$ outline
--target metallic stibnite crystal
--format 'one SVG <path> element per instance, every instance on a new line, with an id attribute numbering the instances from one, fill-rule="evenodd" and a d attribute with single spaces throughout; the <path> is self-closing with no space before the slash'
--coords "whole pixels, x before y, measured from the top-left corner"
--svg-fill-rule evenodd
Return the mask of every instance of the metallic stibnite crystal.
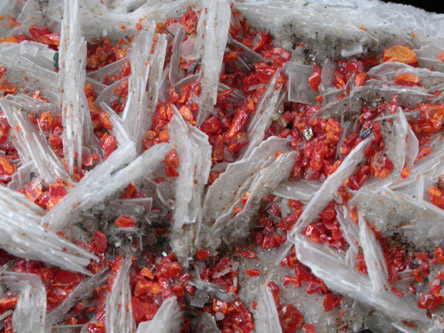
<path id="1" fill-rule="evenodd" d="M 201 62 L 202 59 L 200 58 L 198 59 L 197 59 L 195 63 L 187 70 L 187 73 L 194 73 L 196 71 L 197 67 Z"/>
<path id="2" fill-rule="evenodd" d="M 305 139 L 305 140 L 310 141 L 313 137 L 313 133 L 312 128 L 309 127 L 303 130 L 303 135 Z"/>
<path id="3" fill-rule="evenodd" d="M 368 137 L 371 133 L 373 128 L 371 127 L 369 127 L 369 128 L 360 132 L 359 137 L 364 139 Z"/>

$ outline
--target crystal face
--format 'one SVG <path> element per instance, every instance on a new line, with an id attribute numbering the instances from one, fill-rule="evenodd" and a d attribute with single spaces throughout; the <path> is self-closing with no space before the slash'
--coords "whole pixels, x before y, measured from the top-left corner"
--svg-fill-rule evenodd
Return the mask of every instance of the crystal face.
<path id="1" fill-rule="evenodd" d="M 444 107 L 444 16 L 401 5 L 364 0 L 301 2 L 261 0 L 180 0 L 172 1 L 26 0 L 0 3 L 0 322 L 0 332 L 284 332 L 443 332 L 444 324 L 442 282 L 444 278 L 444 162 L 443 129 Z"/>

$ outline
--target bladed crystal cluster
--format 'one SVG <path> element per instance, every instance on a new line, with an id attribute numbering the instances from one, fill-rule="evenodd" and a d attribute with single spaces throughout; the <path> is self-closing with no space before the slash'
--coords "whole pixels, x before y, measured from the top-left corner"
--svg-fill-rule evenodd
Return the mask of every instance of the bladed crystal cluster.
<path id="1" fill-rule="evenodd" d="M 286 0 L 13 0 L 0 2 L 0 332 L 163 333 L 189 332 L 226 333 L 362 332 L 444 332 L 444 160 L 444 16 L 412 7 L 367 0 Z"/>

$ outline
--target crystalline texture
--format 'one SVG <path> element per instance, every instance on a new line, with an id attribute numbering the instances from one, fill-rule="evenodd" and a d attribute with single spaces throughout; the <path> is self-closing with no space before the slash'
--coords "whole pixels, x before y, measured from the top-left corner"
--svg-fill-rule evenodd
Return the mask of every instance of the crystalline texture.
<path id="1" fill-rule="evenodd" d="M 161 20 L 177 15 L 182 12 L 187 8 L 188 0 L 184 0 L 174 1 L 170 0 L 162 1 L 148 1 L 133 11 L 128 11 L 127 6 L 124 6 L 125 10 L 118 8 L 112 9 L 105 6 L 102 2 L 98 1 L 80 0 L 81 9 L 80 12 L 80 17 L 86 36 L 89 40 L 104 36 L 109 36 L 116 38 L 135 34 L 137 31 L 135 23 L 140 21 L 143 28 L 148 27 L 150 19 Z M 120 28 L 125 26 L 125 30 Z"/>
<path id="2" fill-rule="evenodd" d="M 170 76 L 169 76 L 171 84 L 173 87 L 181 80 L 183 75 L 180 71 L 179 66 L 181 55 L 183 39 L 184 39 L 186 33 L 184 29 L 180 26 L 177 30 L 175 34 L 172 50 L 171 61 L 170 66 Z"/>
<path id="3" fill-rule="evenodd" d="M 157 103 L 158 95 L 158 88 L 162 72 L 166 49 L 166 38 L 163 34 L 156 37 L 158 38 L 154 54 L 151 54 L 156 23 L 152 22 L 148 30 L 140 32 L 135 39 L 130 53 L 131 73 L 129 78 L 128 97 L 122 117 L 127 131 L 131 136 L 136 145 L 138 153 L 142 152 L 142 139 L 145 135 L 146 131 L 150 128 L 153 114 Z M 148 77 L 149 82 L 147 90 Z"/>
<path id="4" fill-rule="evenodd" d="M 315 182 L 297 181 L 299 182 L 284 181 L 276 187 L 272 194 L 288 199 L 306 201 L 310 200 L 319 189 L 321 184 L 319 182 Z"/>
<path id="5" fill-rule="evenodd" d="M 112 135 L 116 137 L 117 143 L 120 147 L 120 145 L 124 145 L 130 142 L 131 140 L 130 136 L 129 135 L 122 122 L 122 118 L 114 112 L 114 110 L 105 103 L 103 102 L 99 105 L 102 107 L 102 111 L 108 114 L 110 122 L 114 128 L 110 131 L 111 135 Z"/>
<path id="6" fill-rule="evenodd" d="M 59 201 L 53 209 L 47 213 L 44 219 L 50 229 L 59 230 L 63 228 L 69 221 L 75 210 L 83 204 L 87 204 L 92 205 L 103 200 L 105 195 L 108 195 L 119 188 L 111 187 L 109 181 L 117 171 L 123 168 L 135 158 L 136 154 L 134 144 L 131 142 L 114 151 L 107 159 L 107 160 L 87 174 L 63 199 Z M 97 194 L 103 192 L 107 193 L 98 197 Z"/>
<path id="7" fill-rule="evenodd" d="M 69 192 L 44 218 L 44 222 L 48 224 L 48 228 L 52 230 L 59 230 L 74 220 L 81 212 L 91 208 L 98 204 L 107 200 L 116 192 L 123 189 L 131 183 L 145 176 L 149 177 L 168 152 L 169 145 L 165 144 L 159 144 L 152 147 L 133 161 L 136 155 L 134 144 L 130 142 L 121 146 L 108 157 L 106 161 L 86 175 L 77 185 L 74 189 Z"/>
<path id="8" fill-rule="evenodd" d="M 133 316 L 131 302 L 131 292 L 129 282 L 129 272 L 132 262 L 132 257 L 127 255 L 117 275 L 111 292 L 107 295 L 105 308 L 106 318 L 106 329 L 108 333 L 134 332 L 136 327 Z"/>
<path id="9" fill-rule="evenodd" d="M 336 207 L 337 217 L 344 238 L 349 245 L 349 247 L 346 253 L 346 262 L 349 267 L 354 268 L 356 265 L 356 256 L 359 251 L 359 229 L 357 225 L 352 221 L 349 215 L 348 208 L 345 206 L 339 206 L 341 207 Z"/>
<path id="10" fill-rule="evenodd" d="M 366 214 L 366 218 L 379 230 L 385 233 L 401 232 L 406 237 L 419 246 L 433 249 L 436 247 L 435 243 L 439 243 L 444 235 L 443 232 L 443 225 L 444 211 L 428 202 L 421 199 L 419 200 L 400 192 L 384 188 L 378 193 L 362 188 L 350 202 L 350 205 L 355 205 Z"/>
<path id="11" fill-rule="evenodd" d="M 366 265 L 373 290 L 378 293 L 389 289 L 387 267 L 383 256 L 381 247 L 377 241 L 373 232 L 366 223 L 365 218 L 361 212 L 359 212 L 359 226 L 360 230 L 359 234 L 360 238 L 360 243 L 363 249 Z"/>
<path id="12" fill-rule="evenodd" d="M 215 317 L 206 312 L 203 312 L 203 314 L 200 319 L 200 324 L 202 329 L 202 333 L 221 333 L 221 332 L 217 326 L 216 322 Z"/>
<path id="13" fill-rule="evenodd" d="M 158 275 L 169 271 L 158 265 L 169 262 L 171 246 L 184 271 L 193 275 L 187 283 L 197 291 L 184 297 L 185 306 L 207 308 L 215 297 L 224 302 L 242 301 L 254 315 L 257 332 L 281 332 L 276 301 L 266 285 L 271 280 L 281 285 L 294 259 L 286 258 L 289 265 L 274 267 L 295 245 L 297 259 L 328 286 L 331 292 L 343 294 L 339 306 L 325 313 L 318 293 L 309 294 L 304 280 L 302 288 L 280 288 L 280 305 L 293 304 L 303 313 L 305 322 L 315 325 L 317 331 L 354 330 L 413 332 L 408 321 L 415 321 L 418 330 L 433 333 L 444 329 L 440 312 L 420 309 L 426 295 L 440 280 L 438 265 L 426 265 L 419 256 L 388 284 L 394 264 L 385 261 L 386 248 L 401 245 L 408 258 L 420 251 L 433 252 L 444 238 L 444 210 L 431 202 L 430 186 L 443 186 L 444 166 L 441 121 L 443 108 L 427 113 L 417 103 L 444 104 L 444 37 L 444 17 L 410 7 L 365 0 L 327 0 L 309 1 L 267 0 L 12 0 L 0 7 L 15 17 L 22 7 L 16 26 L 7 32 L 11 38 L 15 35 L 34 35 L 30 25 L 47 26 L 55 35 L 61 30 L 60 61 L 56 64 L 56 47 L 34 42 L 0 43 L 1 77 L 16 86 L 18 95 L 0 91 L 4 113 L 11 126 L 0 149 L 0 168 L 14 164 L 0 180 L 10 182 L 0 188 L 0 246 L 11 254 L 91 275 L 89 261 L 97 258 L 70 242 L 88 240 L 97 229 L 105 233 L 107 240 L 106 262 L 122 254 L 136 255 L 140 258 L 126 257 L 106 300 L 106 317 L 100 310 L 88 324 L 71 325 L 78 311 L 72 307 L 82 301 L 88 307 L 96 305 L 90 296 L 93 290 L 105 290 L 108 271 L 83 279 L 52 312 L 46 314 L 45 284 L 33 275 L 0 272 L 0 282 L 20 298 L 16 308 L 0 315 L 0 324 L 11 314 L 15 332 L 79 331 L 88 333 L 90 324 L 105 319 L 108 332 L 134 332 L 136 328 L 131 309 L 132 263 L 140 267 L 142 253 L 150 251 L 155 259 L 155 276 L 162 286 L 162 293 L 151 298 L 160 307 L 153 320 L 139 324 L 138 332 L 180 332 L 183 317 L 191 313 L 181 312 L 182 300 L 167 296 Z M 302 153 L 304 166 L 312 145 L 293 141 L 302 108 L 287 102 L 310 104 L 318 111 L 310 120 L 332 117 L 340 121 L 342 132 L 336 147 L 336 156 L 325 156 L 329 163 L 340 158 L 340 167 L 332 174 L 315 181 L 288 179 L 297 154 Z M 168 103 L 173 88 L 179 95 L 190 82 L 200 85 L 201 94 L 185 101 L 200 104 L 195 118 L 198 126 L 212 114 L 223 119 L 221 129 L 207 136 L 184 120 L 175 107 L 168 126 L 169 142 L 156 145 L 144 153 L 142 140 L 151 126 L 157 102 Z M 381 124 L 383 139 L 379 146 L 394 166 L 394 172 L 365 180 L 358 192 L 346 187 L 348 177 L 360 166 L 368 165 L 365 152 L 370 153 L 371 137 L 358 144 L 345 158 L 340 149 L 365 121 Z M 225 161 L 212 166 L 211 151 L 215 136 L 226 132 L 231 116 L 248 98 L 242 91 L 251 93 L 257 106 L 247 127 L 249 142 L 239 153 L 224 152 Z M 235 258 L 248 235 L 255 236 L 255 244 L 260 243 L 261 233 L 269 235 L 270 226 L 260 231 L 265 222 L 276 223 L 274 238 L 289 236 L 286 245 L 270 249 L 255 248 L 257 260 L 239 258 L 211 274 L 210 279 L 225 279 L 226 274 L 234 272 L 232 286 L 239 294 L 204 278 L 209 263 L 215 263 L 217 255 Z M 96 142 L 104 118 L 92 123 L 83 88 L 89 82 L 113 128 L 105 131 L 116 138 L 118 149 L 88 173 L 79 169 L 83 155 L 102 152 Z M 336 219 L 347 245 L 340 249 L 302 237 L 307 225 L 317 220 L 324 207 L 336 199 Z M 86 74 L 86 39 L 94 50 L 96 42 L 105 37 L 115 46 L 122 36 L 132 43 L 129 56 Z M 44 186 L 62 177 L 69 193 L 48 213 L 21 193 L 38 171 Z M 50 149 L 35 118 L 45 111 L 63 117 L 64 153 L 69 172 L 65 171 L 57 155 Z M 347 72 L 361 71 L 361 60 L 367 70 L 387 46 L 406 45 L 416 54 L 419 66 L 385 61 L 367 71 L 365 83 Z M 220 311 L 204 311 L 200 318 L 191 314 L 192 322 L 204 332 L 225 332 L 228 321 Z M 252 63 L 271 63 L 277 72 L 266 88 L 255 79 Z M 178 177 L 166 177 L 164 158 L 171 149 L 176 149 L 180 162 Z M 276 90 L 276 81 L 281 81 L 277 46 L 290 50 L 291 60 L 284 66 L 289 80 Z M 129 78 L 129 92 L 122 117 L 109 107 L 124 100 L 114 90 Z M 291 200 L 301 200 L 306 207 L 292 231 L 282 234 L 283 223 L 291 223 L 295 216 Z M 322 66 L 319 97 L 309 84 L 313 63 Z M 131 75 L 105 86 L 105 76 L 119 76 L 126 61 L 131 62 Z M 397 95 L 398 108 L 374 117 L 368 116 Z M 135 228 L 120 228 L 111 221 L 124 215 L 137 220 Z M 214 110 L 218 93 L 231 89 L 227 101 L 232 107 Z M 418 76 L 421 84 L 403 84 L 397 77 L 402 74 Z M 420 261 L 419 270 L 427 266 L 422 284 L 410 281 Z M 273 128 L 288 139 L 264 138 L 273 120 Z M 195 256 L 196 249 L 210 249 L 211 257 L 204 261 Z M 363 254 L 368 274 L 360 273 L 356 264 Z M 391 288 L 405 292 L 410 284 L 417 289 L 398 298 Z M 337 193 L 342 184 L 351 198 L 347 202 Z M 76 171 L 85 177 L 76 184 L 68 178 Z M 250 278 L 245 268 L 259 269 L 261 275 Z M 220 176 L 208 187 L 210 168 Z M 296 120 L 292 127 L 289 114 L 278 115 L 284 106 Z M 324 140 L 324 134 L 313 127 L 316 141 Z M 276 196 L 267 208 L 264 197 L 270 193 Z M 120 198 L 135 188 L 137 198 Z M 347 78 L 346 86 L 336 89 L 342 75 Z M 168 227 L 168 241 L 157 234 Z M 163 121 L 152 130 L 165 130 Z M 258 301 L 256 312 L 250 309 L 253 301 Z M 276 204 L 282 216 L 274 216 Z M 187 76 L 183 68 L 192 65 Z M 2 268 L 11 269 L 12 260 Z M 16 161 L 14 147 L 21 158 Z M 38 89 L 40 96 L 30 97 Z M 6 296 L 0 287 L 0 299 Z M 431 115 L 433 127 L 427 125 Z M 302 136 L 311 141 L 312 134 Z"/>
<path id="14" fill-rule="evenodd" d="M 60 267 L 67 270 L 81 272 L 85 274 L 91 274 L 85 268 L 95 256 L 57 235 L 42 227 L 42 210 L 37 206 L 28 201 L 26 196 L 2 186 L 0 186 L 0 246 L 4 249 L 11 253 L 21 257 L 43 261 Z"/>
<path id="15" fill-rule="evenodd" d="M 311 223 L 313 222 L 318 215 L 333 198 L 337 191 L 344 182 L 354 171 L 356 167 L 363 159 L 365 150 L 371 142 L 371 138 L 367 138 L 356 146 L 342 162 L 337 170 L 327 178 L 309 202 L 293 228 L 290 234 L 294 235 L 307 227 Z"/>
<path id="16" fill-rule="evenodd" d="M 335 291 L 349 296 L 363 303 L 370 305 L 399 320 L 418 320 L 426 323 L 427 319 L 424 312 L 416 307 L 416 304 L 409 304 L 401 298 L 394 295 L 391 291 L 380 293 L 374 291 L 367 276 L 355 270 L 349 268 L 342 257 L 323 246 L 314 243 L 302 236 L 298 236 L 296 240 L 296 253 L 298 260 L 308 266 L 316 276 L 324 281 L 329 288 Z"/>
<path id="17" fill-rule="evenodd" d="M 248 198 L 243 206 L 239 197 L 222 215 L 217 218 L 211 230 L 211 238 L 214 243 L 210 246 L 218 245 L 217 239 L 222 237 L 226 242 L 241 239 L 248 234 L 250 226 L 251 217 L 257 212 L 259 202 L 262 197 L 266 196 L 268 192 L 272 191 L 280 182 L 288 177 L 294 164 L 296 152 L 288 152 L 280 155 L 272 164 L 257 171 L 253 176 L 249 177 L 239 189 L 239 193 L 249 193 Z M 235 213 L 234 207 L 242 207 L 241 212 Z"/>
<path id="18" fill-rule="evenodd" d="M 156 314 L 152 320 L 140 323 L 136 333 L 177 333 L 181 331 L 182 318 L 182 314 L 177 301 L 176 297 L 170 297 L 164 301 L 158 310 Z"/>
<path id="19" fill-rule="evenodd" d="M 11 180 L 8 184 L 7 187 L 12 190 L 17 190 L 21 188 L 23 188 L 28 184 L 31 179 L 31 171 L 32 173 L 34 169 L 34 165 L 31 161 L 27 163 L 22 165 L 17 169 L 17 172 L 12 175 Z"/>
<path id="20" fill-rule="evenodd" d="M 45 332 L 45 320 L 47 303 L 45 286 L 37 275 L 32 274 L 9 272 L 0 272 L 0 283 L 5 284 L 18 296 L 18 301 L 13 314 L 12 323 L 14 332 L 32 332 L 41 333 Z"/>
<path id="21" fill-rule="evenodd" d="M 80 170 L 82 163 L 83 145 L 95 147 L 96 142 L 88 106 L 84 92 L 85 78 L 86 50 L 86 41 L 81 34 L 81 27 L 78 15 L 78 0 L 71 1 L 65 0 L 64 5 L 64 12 L 60 39 L 59 58 L 59 64 L 60 70 L 59 75 L 60 97 L 59 102 L 62 106 L 63 136 L 63 149 L 65 157 L 67 161 L 69 173 L 73 175 L 75 164 Z"/>
<path id="22" fill-rule="evenodd" d="M 96 105 L 101 105 L 103 109 L 102 103 L 103 104 L 105 104 L 109 107 L 114 100 L 118 100 L 118 96 L 115 93 L 115 89 L 119 89 L 121 85 L 124 81 L 128 80 L 128 77 L 122 77 L 121 79 L 114 82 L 104 88 L 98 95 L 95 101 Z"/>
<path id="23" fill-rule="evenodd" d="M 310 66 L 294 63 L 287 63 L 286 66 L 286 72 L 289 77 L 288 94 L 288 100 L 295 102 L 309 104 L 316 104 L 317 93 L 310 87 L 308 79 L 313 73 L 312 67 Z"/>
<path id="24" fill-rule="evenodd" d="M 361 51 L 377 51 L 396 40 L 400 45 L 412 44 L 418 47 L 432 44 L 437 46 L 442 51 L 444 42 L 438 38 L 444 29 L 442 15 L 426 12 L 414 7 L 370 1 L 350 1 L 342 2 L 323 0 L 314 2 L 292 1 L 247 0 L 242 2 L 236 2 L 236 8 L 240 10 L 253 25 L 259 26 L 271 32 L 277 41 L 285 47 L 302 42 L 306 45 L 311 45 L 313 52 L 317 59 L 322 59 L 342 56 L 342 54 L 355 54 Z M 410 31 L 416 31 L 413 36 Z"/>
<path id="25" fill-rule="evenodd" d="M 405 74 L 411 74 L 420 77 L 421 87 L 426 90 L 432 89 L 437 86 L 442 85 L 444 78 L 444 73 L 435 70 L 431 70 L 426 68 L 416 68 L 403 63 L 395 62 L 386 62 L 372 68 L 368 71 L 368 75 L 373 76 L 380 80 L 384 81 L 389 84 L 393 85 L 393 81 L 398 75 Z"/>
<path id="26" fill-rule="evenodd" d="M 16 95 L 7 95 L 4 99 L 9 101 L 11 105 L 15 106 L 22 109 L 28 113 L 33 114 L 39 114 L 47 112 L 54 114 L 56 114 L 60 112 L 59 108 L 55 105 L 38 99 L 36 99 L 24 94 L 18 94 Z"/>
<path id="27" fill-rule="evenodd" d="M 52 325 L 62 320 L 63 320 L 63 316 L 67 314 L 71 308 L 81 301 L 86 301 L 88 297 L 90 297 L 96 287 L 100 285 L 105 282 L 108 276 L 108 272 L 105 270 L 81 281 L 73 290 L 62 302 L 56 309 L 47 314 L 46 319 L 46 328 L 50 329 Z"/>
<path id="28" fill-rule="evenodd" d="M 197 125 L 200 125 L 212 111 L 217 99 L 217 92 L 223 57 L 227 42 L 228 30 L 230 22 L 231 13 L 229 1 L 223 0 L 203 0 L 203 22 L 201 19 L 200 29 L 198 29 L 198 34 L 201 39 L 199 47 L 202 47 L 202 60 L 201 65 L 203 68 L 201 76 L 201 85 L 202 89 L 200 97 L 199 110 L 197 118 Z"/>
<path id="29" fill-rule="evenodd" d="M 106 75 L 111 76 L 114 74 L 120 74 L 123 66 L 128 60 L 128 56 L 123 58 L 102 67 L 96 70 L 88 72 L 87 75 L 88 78 L 91 78 L 100 82 L 104 81 Z M 144 32 L 139 35 L 138 36 L 137 40 L 140 41 L 140 38 L 147 32 Z M 121 78 L 124 80 L 128 79 L 126 76 L 125 78 Z"/>
<path id="30" fill-rule="evenodd" d="M 0 55 L 3 57 L 7 57 L 6 59 L 10 60 L 17 59 L 17 64 L 21 64 L 19 61 L 24 59 L 28 60 L 36 65 L 36 66 L 32 68 L 37 68 L 44 69 L 50 71 L 54 70 L 53 59 L 55 51 L 51 49 L 46 45 L 30 41 L 23 41 L 20 43 L 3 43 L 0 48 Z M 44 72 L 51 77 L 56 77 L 56 73 Z"/>
<path id="31" fill-rule="evenodd" d="M 290 149 L 287 140 L 274 137 L 270 137 L 254 150 L 250 157 L 242 159 L 236 162 L 229 164 L 227 168 L 208 189 L 204 204 L 203 215 L 204 221 L 201 234 L 202 246 L 215 249 L 219 246 L 222 240 L 230 242 L 241 239 L 248 234 L 250 227 L 250 219 L 256 211 L 258 202 L 262 196 L 271 191 L 288 175 L 294 162 L 294 153 L 286 153 Z M 241 212 L 235 213 L 235 207 L 242 208 L 241 197 L 245 194 L 250 194 Z M 276 158 L 276 153 L 285 153 L 280 156 Z"/>
<path id="32" fill-rule="evenodd" d="M 15 18 L 19 14 L 21 9 L 22 9 L 23 3 L 18 2 L 12 2 L 6 1 L 8 2 L 2 2 L 0 5 L 0 13 L 2 13 L 2 15 L 13 17 Z M 8 25 L 2 25 L 4 26 L 0 26 L 0 35 L 3 36 L 7 33 L 9 29 Z"/>
<path id="33" fill-rule="evenodd" d="M 167 39 L 165 35 L 158 35 L 157 38 L 156 47 L 154 53 L 150 57 L 150 67 L 148 89 L 148 93 L 147 91 L 149 97 L 148 102 L 148 125 L 147 130 L 151 125 L 153 116 L 158 102 L 159 96 L 159 92 L 161 85 L 163 77 L 163 71 L 167 48 Z M 145 132 L 142 133 L 145 135 Z"/>
<path id="34" fill-rule="evenodd" d="M 282 331 L 279 319 L 275 302 L 270 290 L 268 287 L 262 287 L 255 315 L 255 325 L 257 332 L 272 332 L 281 333 Z"/>
<path id="35" fill-rule="evenodd" d="M 8 121 L 14 132 L 17 150 L 19 151 L 22 163 L 24 163 L 32 161 L 36 169 L 44 181 L 48 184 L 55 183 L 59 179 L 67 181 L 70 179 L 61 162 L 54 152 L 47 143 L 42 134 L 38 132 L 36 128 L 31 122 L 27 114 L 13 106 L 6 100 L 0 101 L 0 106 L 6 116 Z"/>
<path id="36" fill-rule="evenodd" d="M 268 86 L 262 97 L 260 102 L 248 126 L 249 143 L 248 143 L 242 156 L 247 157 L 250 155 L 254 148 L 258 146 L 263 140 L 265 135 L 265 132 L 269 127 L 272 121 L 271 116 L 276 111 L 277 103 L 281 89 L 275 89 L 277 79 L 280 75 L 280 71 L 278 71 L 268 85 Z"/>
<path id="37" fill-rule="evenodd" d="M 382 126 L 383 130 L 384 141 L 386 145 L 386 153 L 389 159 L 393 162 L 395 171 L 396 170 L 399 174 L 402 170 L 406 162 L 406 151 L 408 146 L 406 140 L 409 125 L 401 108 L 398 108 L 397 114 L 394 118 L 392 123 L 384 122 Z M 413 161 L 409 160 L 409 166 L 413 165 Z"/>
<path id="38" fill-rule="evenodd" d="M 53 51 L 46 47 L 36 46 L 36 43 L 29 43 L 24 45 L 12 43 L 4 43 L 0 45 L 0 64 L 6 67 L 7 71 L 3 74 L 10 82 L 17 86 L 19 92 L 27 90 L 37 90 L 41 91 L 43 96 L 52 102 L 56 102 L 58 98 L 57 75 L 48 64 L 48 59 Z M 27 77 L 26 87 L 22 85 L 23 77 Z"/>
<path id="39" fill-rule="evenodd" d="M 211 147 L 208 141 L 208 136 L 185 121 L 177 109 L 173 107 L 174 111 L 174 115 L 168 126 L 170 137 L 170 142 L 177 152 L 180 162 L 178 170 L 179 175 L 176 182 L 174 212 L 174 221 L 172 237 L 173 241 L 173 248 L 179 257 L 185 257 L 190 253 L 194 252 L 195 248 L 192 241 L 197 242 L 196 236 L 201 225 L 202 218 L 202 214 L 201 210 L 203 199 L 202 199 L 204 187 L 208 180 L 211 164 Z M 192 226 L 186 226 L 183 231 L 184 224 L 191 224 L 195 224 Z M 181 237 L 177 237 L 180 233 Z"/>
<path id="40" fill-rule="evenodd" d="M 238 193 L 239 189 L 249 176 L 253 174 L 262 167 L 270 165 L 275 159 L 275 154 L 279 152 L 284 152 L 289 151 L 288 141 L 274 137 L 270 137 L 259 145 L 248 158 L 242 159 L 233 163 L 229 164 L 227 168 L 208 189 L 205 199 L 203 215 L 206 220 L 215 219 L 220 216 L 223 212 L 231 206 L 230 204 L 235 198 L 235 193 Z"/>
<path id="41" fill-rule="evenodd" d="M 174 215 L 175 223 L 174 228 L 180 229 L 184 223 L 194 223 L 197 221 L 202 201 L 203 187 L 207 183 L 211 164 L 211 147 L 208 141 L 208 136 L 185 121 L 176 108 L 174 108 L 174 116 L 169 125 L 170 141 L 176 149 L 178 153 L 180 163 L 178 171 L 179 175 L 177 180 L 175 210 Z"/>

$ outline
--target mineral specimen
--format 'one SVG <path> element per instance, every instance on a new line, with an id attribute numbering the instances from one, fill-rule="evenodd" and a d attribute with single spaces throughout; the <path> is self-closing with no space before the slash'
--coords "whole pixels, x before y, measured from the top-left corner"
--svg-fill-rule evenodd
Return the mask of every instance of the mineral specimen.
<path id="1" fill-rule="evenodd" d="M 443 132 L 444 100 L 444 16 L 401 5 L 362 0 L 279 1 L 275 0 L 21 0 L 0 2 L 0 332 L 164 333 L 171 332 L 282 332 L 442 332 L 444 328 L 444 295 L 441 290 L 444 279 L 444 157 Z"/>

